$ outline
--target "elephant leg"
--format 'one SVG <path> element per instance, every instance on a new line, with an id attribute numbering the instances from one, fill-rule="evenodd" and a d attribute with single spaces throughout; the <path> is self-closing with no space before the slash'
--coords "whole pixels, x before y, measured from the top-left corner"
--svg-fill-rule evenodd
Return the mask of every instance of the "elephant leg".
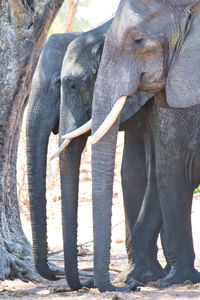
<path id="1" fill-rule="evenodd" d="M 132 238 L 132 230 L 139 214 L 144 196 L 147 183 L 146 168 L 145 146 L 144 143 L 144 126 L 137 126 L 137 118 L 130 118 L 124 125 L 125 132 L 125 136 L 123 156 L 121 174 L 124 205 L 125 217 L 126 241 L 126 249 L 129 263 L 128 267 L 123 270 L 119 276 L 119 281 L 127 281 L 128 278 L 134 267 L 134 262 L 132 244 L 131 240 Z"/>
<path id="2" fill-rule="evenodd" d="M 200 282 L 200 273 L 195 270 L 194 265 L 195 256 L 193 246 L 191 222 L 191 208 L 194 188 L 199 184 L 200 178 L 199 172 L 200 168 L 199 133 L 199 125 L 198 116 L 199 112 L 195 112 L 196 108 L 189 110 L 175 110 L 177 111 L 168 110 L 161 112 L 161 125 L 159 131 L 160 146 L 157 150 L 157 176 L 160 202 L 162 214 L 164 234 L 165 254 L 171 265 L 171 269 L 168 275 L 160 281 L 159 286 L 164 287 L 174 284 L 180 284 L 189 279 L 192 283 Z M 173 132 L 167 130 L 169 123 Z"/>
<path id="3" fill-rule="evenodd" d="M 132 267 L 127 272 L 126 280 L 133 278 L 145 285 L 147 282 L 156 280 L 165 276 L 165 274 L 157 259 L 157 240 L 162 224 L 161 212 L 159 202 L 156 173 L 154 137 L 155 133 L 154 127 L 155 119 L 154 106 L 152 101 L 151 103 L 147 105 L 137 114 L 137 118 L 134 119 L 136 123 L 132 123 L 132 128 L 127 128 L 125 143 L 124 155 L 123 164 L 125 161 L 125 166 L 124 170 L 129 170 L 129 186 L 124 184 L 124 200 L 126 215 L 126 221 L 128 224 L 128 245 L 131 250 L 131 258 L 128 259 L 131 261 Z"/>
<path id="4" fill-rule="evenodd" d="M 135 225 L 134 226 L 132 232 L 132 245 L 134 256 L 135 267 L 130 275 L 130 277 L 139 282 L 143 284 L 146 284 L 151 281 L 155 281 L 165 276 L 164 271 L 157 259 L 157 241 L 159 233 L 161 229 L 162 223 L 162 219 L 159 201 L 157 185 L 157 180 L 155 172 L 154 158 L 152 156 L 149 161 L 148 175 L 148 179 L 147 188 L 139 215 Z"/>
<path id="5" fill-rule="evenodd" d="M 180 172 L 174 165 L 174 169 L 168 170 L 168 184 L 164 187 L 160 181 L 161 187 L 160 200 L 163 220 L 165 247 L 165 254 L 171 265 L 171 270 L 167 276 L 159 282 L 159 287 L 165 287 L 174 284 L 184 283 L 184 281 L 189 280 L 194 283 L 200 282 L 200 273 L 194 269 L 194 260 L 195 256 L 193 246 L 191 222 L 191 209 L 193 193 L 193 188 L 191 188 L 185 180 L 185 172 Z"/>

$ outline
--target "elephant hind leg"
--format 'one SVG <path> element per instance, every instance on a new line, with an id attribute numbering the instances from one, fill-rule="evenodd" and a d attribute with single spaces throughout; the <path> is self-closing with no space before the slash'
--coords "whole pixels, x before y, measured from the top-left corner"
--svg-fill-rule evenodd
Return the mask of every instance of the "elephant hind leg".
<path id="1" fill-rule="evenodd" d="M 200 273 L 194 267 L 194 261 L 195 257 L 193 245 L 191 221 L 191 211 L 193 192 L 195 187 L 199 181 L 199 176 L 200 152 L 195 153 L 191 147 L 184 147 L 184 145 L 196 145 L 198 150 L 199 137 L 194 135 L 195 131 L 195 124 L 192 119 L 184 117 L 184 111 L 178 113 L 182 115 L 178 118 L 171 112 L 169 116 L 174 117 L 171 121 L 168 118 L 168 122 L 173 127 L 174 135 L 170 135 L 166 130 L 165 126 L 161 126 L 161 146 L 158 151 L 157 170 L 158 186 L 160 191 L 159 195 L 162 214 L 164 234 L 165 252 L 167 259 L 170 263 L 171 269 L 168 275 L 159 281 L 159 287 L 166 287 L 175 284 L 181 284 L 188 280 L 194 283 L 200 282 Z M 187 111 L 189 116 L 190 111 Z"/>

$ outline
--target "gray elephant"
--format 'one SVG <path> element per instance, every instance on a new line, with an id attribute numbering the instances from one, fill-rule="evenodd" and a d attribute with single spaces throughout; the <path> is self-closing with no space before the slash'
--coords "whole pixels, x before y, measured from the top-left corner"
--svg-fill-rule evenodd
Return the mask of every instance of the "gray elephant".
<path id="1" fill-rule="evenodd" d="M 61 96 L 60 125 L 59 132 L 60 136 L 80 127 L 90 120 L 92 107 L 92 98 L 97 69 L 100 59 L 102 47 L 107 30 L 112 22 L 110 21 L 101 26 L 85 33 L 71 43 L 64 57 L 61 75 Z M 86 143 L 90 130 L 91 126 L 89 126 L 86 133 L 74 138 L 60 156 L 61 193 L 62 203 L 62 213 L 63 235 L 64 244 L 65 272 L 67 281 L 70 287 L 74 290 L 80 289 L 82 285 L 79 280 L 77 264 L 77 217 L 78 195 L 79 171 L 81 155 Z"/>
<path id="2" fill-rule="evenodd" d="M 46 165 L 48 140 L 51 132 L 58 133 L 59 125 L 60 101 L 60 90 L 61 82 L 60 73 L 63 59 L 69 43 L 80 34 L 76 33 L 74 34 L 57 34 L 50 37 L 42 51 L 33 78 L 28 107 L 26 128 L 27 150 L 27 163 L 28 179 L 29 197 L 32 231 L 34 259 L 36 268 L 40 275 L 47 279 L 54 280 L 59 279 L 58 270 L 49 265 L 47 257 L 48 252 L 47 248 L 46 223 L 46 197 L 45 193 L 46 185 Z"/>
<path id="3" fill-rule="evenodd" d="M 117 13 L 107 35 L 94 92 L 92 119 L 92 144 L 96 143 L 92 148 L 93 205 L 94 227 L 94 271 L 96 284 L 100 291 L 124 290 L 111 285 L 109 278 L 108 269 L 110 250 L 110 229 L 111 207 L 114 160 L 119 121 L 118 117 L 127 97 L 135 94 L 138 90 L 142 90 L 155 93 L 155 102 L 160 108 L 154 108 L 154 115 L 152 127 L 153 131 L 152 140 L 154 144 L 154 149 L 152 158 L 153 174 L 148 178 L 153 182 L 150 186 L 149 195 L 143 203 L 141 212 L 137 222 L 132 231 L 133 251 L 136 257 L 134 275 L 138 275 L 140 270 L 157 263 L 150 250 L 155 242 L 159 229 L 162 224 L 164 234 L 163 239 L 165 254 L 171 266 L 169 274 L 159 282 L 161 287 L 176 283 L 183 283 L 186 279 L 195 282 L 200 282 L 200 273 L 194 269 L 194 253 L 192 241 L 191 222 L 191 205 L 193 192 L 200 180 L 199 126 L 200 122 L 199 105 L 186 109 L 171 109 L 168 105 L 175 107 L 186 107 L 199 103 L 199 60 L 200 40 L 199 36 L 200 22 L 200 1 L 157 1 L 121 0 Z M 145 220 L 149 220 L 149 226 L 145 225 Z"/>

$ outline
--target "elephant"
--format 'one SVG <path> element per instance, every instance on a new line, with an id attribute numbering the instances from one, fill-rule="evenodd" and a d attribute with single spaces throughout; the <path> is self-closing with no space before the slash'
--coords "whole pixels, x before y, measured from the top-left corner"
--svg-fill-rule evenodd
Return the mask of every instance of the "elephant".
<path id="1" fill-rule="evenodd" d="M 68 46 L 72 40 L 79 36 L 79 33 L 71 33 L 69 34 L 59 34 L 51 35 L 43 49 L 41 54 L 33 77 L 28 106 L 26 128 L 27 167 L 29 196 L 30 210 L 32 230 L 33 248 L 34 260 L 36 269 L 40 275 L 49 280 L 55 280 L 60 278 L 57 269 L 48 263 L 47 255 L 48 253 L 47 247 L 46 224 L 46 198 L 45 194 L 46 186 L 46 170 L 47 152 L 48 140 L 51 132 L 57 135 L 59 127 L 60 99 L 60 88 L 61 84 L 60 73 L 63 59 Z"/>
<path id="2" fill-rule="evenodd" d="M 153 110 L 152 136 L 153 148 L 152 164 L 148 177 L 152 182 L 149 186 L 148 194 L 142 205 L 142 209 L 131 233 L 132 237 L 132 247 L 135 254 L 135 265 L 133 275 L 137 277 L 142 269 L 147 269 L 152 263 L 156 267 L 157 262 L 152 255 L 158 233 L 163 227 L 163 240 L 165 256 L 171 267 L 167 276 L 160 280 L 159 286 L 164 287 L 189 280 L 194 283 L 200 281 L 200 274 L 194 267 L 194 254 L 191 227 L 191 207 L 193 191 L 200 181 L 199 173 L 199 125 L 200 119 L 199 108 L 199 59 L 200 41 L 199 37 L 200 19 L 199 15 L 200 1 L 185 0 L 179 1 L 159 0 L 121 0 L 116 14 L 106 37 L 94 91 L 92 111 L 92 168 L 94 235 L 94 278 L 99 291 L 110 291 L 119 290 L 129 291 L 130 287 L 116 287 L 110 283 L 108 269 L 110 253 L 110 226 L 114 161 L 117 135 L 119 124 L 119 116 L 127 97 L 133 96 L 139 91 L 153 92 L 156 105 Z"/>
<path id="3" fill-rule="evenodd" d="M 61 73 L 61 96 L 59 133 L 60 139 L 64 133 L 71 132 L 87 122 L 91 117 L 92 97 L 95 79 L 96 79 L 96 68 L 98 64 L 105 35 L 112 21 L 110 20 L 101 26 L 84 33 L 70 44 L 66 52 L 63 62 Z M 86 143 L 89 134 L 90 126 L 86 133 L 74 138 L 67 147 L 61 154 L 59 158 L 60 166 L 61 189 L 62 209 L 63 242 L 64 246 L 65 271 L 67 282 L 72 290 L 77 290 L 81 288 L 82 284 L 79 279 L 77 264 L 77 217 L 78 195 L 79 173 L 81 155 Z"/>

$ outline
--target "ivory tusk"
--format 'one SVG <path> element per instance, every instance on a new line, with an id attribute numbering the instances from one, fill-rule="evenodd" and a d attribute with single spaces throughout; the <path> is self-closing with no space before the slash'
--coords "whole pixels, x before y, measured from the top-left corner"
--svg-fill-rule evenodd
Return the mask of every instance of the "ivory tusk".
<path id="1" fill-rule="evenodd" d="M 55 153 L 51 156 L 50 157 L 49 159 L 50 161 L 57 157 L 60 153 L 61 154 L 64 149 L 68 146 L 71 141 L 70 139 L 66 139 L 59 147 Z"/>
<path id="2" fill-rule="evenodd" d="M 92 119 L 89 120 L 89 121 L 80 127 L 73 131 L 62 136 L 63 139 L 72 139 L 81 135 L 89 131 L 90 129 L 91 131 L 92 125 Z"/>
<path id="3" fill-rule="evenodd" d="M 100 140 L 107 132 L 112 126 L 117 119 L 121 111 L 122 110 L 127 98 L 127 96 L 122 96 L 116 101 L 111 111 L 101 125 L 94 134 L 90 137 L 90 141 L 89 142 L 90 144 L 94 144 Z"/>

